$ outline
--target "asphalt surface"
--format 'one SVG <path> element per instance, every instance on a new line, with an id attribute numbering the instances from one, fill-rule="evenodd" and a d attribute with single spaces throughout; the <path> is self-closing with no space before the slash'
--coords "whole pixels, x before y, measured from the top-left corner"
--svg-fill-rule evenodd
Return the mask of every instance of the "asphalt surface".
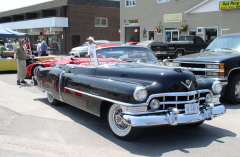
<path id="1" fill-rule="evenodd" d="M 207 121 L 199 127 L 176 126 L 172 127 L 167 126 L 147 128 L 140 137 L 132 141 L 122 141 L 113 136 L 108 126 L 106 119 L 97 117 L 74 107 L 64 104 L 60 106 L 52 106 L 47 102 L 46 95 L 35 87 L 30 86 L 30 79 L 27 84 L 20 86 L 16 85 L 16 72 L 0 72 L 0 157 L 93 157 L 118 157 L 149 156 L 153 157 L 162 156 L 180 156 L 193 157 L 191 156 L 204 157 L 208 156 L 217 157 L 225 157 L 227 156 L 236 157 L 240 156 L 240 105 L 232 105 L 224 103 L 227 109 L 226 114 L 215 118 L 211 121 Z"/>

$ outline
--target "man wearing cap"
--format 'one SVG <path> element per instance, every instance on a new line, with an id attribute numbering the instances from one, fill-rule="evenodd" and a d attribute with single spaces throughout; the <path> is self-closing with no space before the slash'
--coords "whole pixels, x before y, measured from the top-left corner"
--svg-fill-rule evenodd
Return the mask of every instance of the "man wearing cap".
<path id="1" fill-rule="evenodd" d="M 17 60 L 17 85 L 20 85 L 20 83 L 27 83 L 24 79 L 26 75 L 26 57 L 27 57 L 31 56 L 25 53 L 24 48 L 23 48 L 26 42 L 24 39 L 20 39 L 19 42 L 20 46 L 17 47 L 14 54 L 14 60 Z"/>
<path id="2" fill-rule="evenodd" d="M 90 36 L 90 37 L 86 39 L 89 43 L 88 48 L 88 54 L 84 55 L 87 57 L 94 58 L 95 48 L 96 50 L 96 45 L 94 43 L 94 38 Z"/>

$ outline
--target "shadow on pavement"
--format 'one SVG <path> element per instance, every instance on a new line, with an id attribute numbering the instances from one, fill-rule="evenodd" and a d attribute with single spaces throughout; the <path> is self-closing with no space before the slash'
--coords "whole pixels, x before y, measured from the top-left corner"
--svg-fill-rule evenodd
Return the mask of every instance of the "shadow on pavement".
<path id="1" fill-rule="evenodd" d="M 206 124 L 196 127 L 182 126 L 171 126 L 151 127 L 144 129 L 144 130 L 140 137 L 132 141 L 123 141 L 117 138 L 112 134 L 110 129 L 106 118 L 100 118 L 81 110 L 69 105 L 63 103 L 59 106 L 51 106 L 44 97 L 43 99 L 35 99 L 36 101 L 40 101 L 50 106 L 54 109 L 66 116 L 70 118 L 80 125 L 85 127 L 91 130 L 121 147 L 133 154 L 141 156 L 160 156 L 167 152 L 170 152 L 176 150 L 182 151 L 184 153 L 190 153 L 187 149 L 192 148 L 197 148 L 208 147 L 212 142 L 225 143 L 219 139 L 227 136 L 234 137 L 237 135 L 230 131 L 216 127 Z"/>

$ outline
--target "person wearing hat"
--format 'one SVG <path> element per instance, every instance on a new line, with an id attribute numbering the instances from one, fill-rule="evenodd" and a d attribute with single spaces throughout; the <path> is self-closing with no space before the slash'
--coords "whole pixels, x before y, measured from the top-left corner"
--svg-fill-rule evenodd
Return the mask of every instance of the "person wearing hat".
<path id="1" fill-rule="evenodd" d="M 88 54 L 84 55 L 87 57 L 94 58 L 94 56 L 93 56 L 95 52 L 96 46 L 94 43 L 94 38 L 90 36 L 88 37 L 90 38 L 85 39 L 89 42 L 88 49 Z"/>
<path id="2" fill-rule="evenodd" d="M 24 48 L 23 48 L 26 42 L 24 39 L 20 39 L 19 42 L 20 46 L 17 47 L 15 52 L 14 55 L 14 60 L 17 60 L 17 85 L 22 85 L 19 83 L 27 83 L 24 79 L 26 75 L 26 58 L 31 56 L 25 53 Z"/>

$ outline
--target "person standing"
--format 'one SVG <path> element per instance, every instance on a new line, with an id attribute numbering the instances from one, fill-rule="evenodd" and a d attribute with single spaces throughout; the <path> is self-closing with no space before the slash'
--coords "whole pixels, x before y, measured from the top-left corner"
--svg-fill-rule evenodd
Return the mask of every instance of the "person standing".
<path id="1" fill-rule="evenodd" d="M 90 36 L 88 37 L 90 38 L 85 39 L 89 42 L 88 49 L 88 54 L 87 54 L 84 56 L 90 58 L 90 62 L 91 64 L 91 59 L 94 59 L 95 63 L 95 65 L 98 65 L 98 63 L 96 55 L 96 45 L 94 43 L 94 38 Z"/>
<path id="2" fill-rule="evenodd" d="M 7 47 L 10 52 L 11 50 L 12 52 L 13 48 L 11 40 L 8 40 Z"/>
<path id="3" fill-rule="evenodd" d="M 12 44 L 13 48 L 14 53 L 18 45 L 16 38 L 15 41 L 14 39 Z"/>
<path id="4" fill-rule="evenodd" d="M 41 48 L 42 51 L 41 56 L 47 56 L 47 53 L 46 53 L 48 46 L 43 39 L 42 43 Z"/>
<path id="5" fill-rule="evenodd" d="M 40 40 L 37 40 L 37 43 L 38 41 L 36 52 L 37 50 L 38 56 L 39 56 L 42 50 L 41 49 L 41 45 L 42 45 Z"/>
<path id="6" fill-rule="evenodd" d="M 23 48 L 26 42 L 24 39 L 20 39 L 19 42 L 19 46 L 17 46 L 17 47 L 14 54 L 14 58 L 15 62 L 17 59 L 17 85 L 22 85 L 19 83 L 27 83 L 24 79 L 26 75 L 26 58 L 30 56 L 24 51 L 24 48 Z"/>
<path id="7" fill-rule="evenodd" d="M 2 56 L 3 51 L 4 51 L 8 50 L 1 44 L 0 45 L 0 59 Z"/>

